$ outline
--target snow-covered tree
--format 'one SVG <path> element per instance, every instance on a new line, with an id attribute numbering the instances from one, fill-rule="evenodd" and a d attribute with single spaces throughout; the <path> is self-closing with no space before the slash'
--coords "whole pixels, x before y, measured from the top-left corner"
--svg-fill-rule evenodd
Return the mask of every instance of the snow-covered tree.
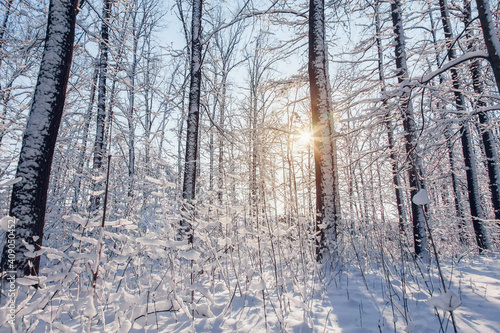
<path id="1" fill-rule="evenodd" d="M 328 70 L 328 56 L 325 27 L 324 0 L 311 0 L 309 4 L 309 59 L 308 64 L 313 133 L 314 141 L 314 153 L 316 184 L 316 231 L 318 235 L 317 248 L 317 254 L 318 260 L 323 257 L 326 250 L 333 251 L 337 235 L 340 218 L 340 201 L 335 132 L 333 117 L 333 108 L 331 98 L 330 82 Z"/>
<path id="2" fill-rule="evenodd" d="M 78 0 L 52 0 L 50 3 L 44 49 L 42 60 L 28 120 L 25 131 L 16 174 L 16 178 L 20 178 L 13 188 L 9 215 L 16 219 L 15 238 L 15 260 L 11 259 L 9 247 L 5 246 L 2 257 L 2 270 L 17 270 L 19 275 L 38 275 L 40 258 L 33 253 L 41 248 L 44 231 L 45 219 L 45 212 L 52 160 L 59 127 L 63 113 L 66 94 L 66 90 L 72 59 Z"/>

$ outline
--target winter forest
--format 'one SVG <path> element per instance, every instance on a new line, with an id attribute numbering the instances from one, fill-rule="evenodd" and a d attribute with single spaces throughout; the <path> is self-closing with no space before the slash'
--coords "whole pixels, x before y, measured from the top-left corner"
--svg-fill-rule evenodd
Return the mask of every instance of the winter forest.
<path id="1" fill-rule="evenodd" d="M 479 0 L 233 0 L 0 0 L 0 241 L 1 261 L 0 332 L 500 332 L 500 39 L 500 1 Z"/>

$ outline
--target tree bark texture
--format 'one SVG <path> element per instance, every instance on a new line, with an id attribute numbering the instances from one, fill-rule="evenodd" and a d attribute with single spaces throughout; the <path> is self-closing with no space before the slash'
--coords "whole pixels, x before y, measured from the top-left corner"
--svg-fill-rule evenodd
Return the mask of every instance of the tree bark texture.
<path id="1" fill-rule="evenodd" d="M 461 130 L 460 128 L 462 148 L 466 170 L 467 184 L 470 208 L 476 238 L 478 246 L 481 252 L 489 247 L 486 230 L 483 224 L 484 219 L 484 215 L 481 204 L 475 157 L 469 124 L 466 120 L 461 125 Z M 439 0 L 443 28 L 446 40 L 447 53 L 449 61 L 455 60 L 456 56 L 455 51 L 452 45 L 454 38 L 451 28 L 446 0 Z M 466 118 L 466 113 L 465 98 L 461 90 L 461 86 L 457 69 L 454 67 L 450 68 L 456 107 L 459 115 L 462 119 Z"/>
<path id="2" fill-rule="evenodd" d="M 314 138 L 314 153 L 316 184 L 316 221 L 317 245 L 316 254 L 318 261 L 322 258 L 326 249 L 333 250 L 332 246 L 336 240 L 338 226 L 340 219 L 340 199 L 339 195 L 336 144 L 332 131 L 333 130 L 332 107 L 328 68 L 328 57 L 325 30 L 324 0 L 310 0 L 309 23 L 309 58 L 308 69 L 310 85 L 310 92 L 313 132 Z"/>
<path id="3" fill-rule="evenodd" d="M 490 121 L 488 113 L 484 111 L 478 113 L 481 131 L 482 141 L 486 157 L 487 157 L 487 166 L 489 179 L 489 183 L 494 211 L 495 219 L 500 221 L 500 174 L 498 153 L 496 146 L 495 137 L 489 126 Z M 478 97 L 476 104 L 476 108 L 482 108 L 487 106 L 486 102 L 483 100 L 482 96 L 484 92 L 484 84 L 480 61 L 479 59 L 475 59 L 470 63 L 469 68 L 471 72 L 473 81 L 473 88 Z M 466 11 L 464 23 L 467 26 L 472 19 L 471 16 L 471 11 L 470 0 L 465 0 L 464 3 L 465 13 Z M 467 46 L 467 50 L 470 52 L 474 51 L 474 45 L 471 34 L 466 32 L 466 38 L 471 40 Z"/>
<path id="4" fill-rule="evenodd" d="M 94 176 L 98 176 L 101 171 L 105 152 L 105 137 L 106 125 L 105 121 L 106 115 L 106 98 L 107 92 L 106 87 L 108 62 L 109 36 L 109 21 L 112 2 L 109 0 L 104 0 L 102 12 L 101 33 L 99 56 L 99 66 L 98 89 L 97 111 L 96 136 L 94 145 L 93 168 Z M 92 195 L 90 201 L 90 212 L 95 212 L 99 207 L 102 195 Z M 103 191 L 103 186 L 102 181 L 98 180 L 94 181 L 93 188 L 94 191 Z"/>
<path id="5" fill-rule="evenodd" d="M 2 270 L 7 271 L 16 271 L 19 276 L 37 275 L 39 271 L 40 257 L 33 254 L 41 248 L 45 221 L 45 213 L 50 173 L 56 140 L 63 112 L 68 80 L 72 59 L 75 26 L 78 0 L 51 0 L 49 7 L 48 19 L 44 50 L 37 82 L 23 139 L 16 175 L 22 178 L 13 188 L 9 215 L 17 219 L 15 231 L 15 259 L 13 263 L 9 254 L 9 237 L 4 249 L 2 259 Z"/>
<path id="6" fill-rule="evenodd" d="M 192 17 L 191 46 L 190 83 L 189 101 L 187 121 L 187 131 L 184 174 L 183 191 L 183 199 L 190 201 L 195 198 L 195 193 L 197 161 L 199 122 L 200 104 L 201 74 L 202 51 L 201 34 L 202 0 L 194 0 L 193 5 Z"/>
<path id="7" fill-rule="evenodd" d="M 182 198 L 189 204 L 193 204 L 196 192 L 196 187 L 199 131 L 201 81 L 202 54 L 201 31 L 202 8 L 203 4 L 202 0 L 193 0 L 192 16 L 191 41 L 190 87 L 189 96 L 189 102 L 187 120 L 187 131 L 185 155 L 184 177 L 182 193 Z M 188 242 L 193 243 L 193 237 L 190 224 L 186 220 L 182 220 L 181 225 L 188 236 Z"/>
<path id="8" fill-rule="evenodd" d="M 411 92 L 408 88 L 404 88 L 400 96 L 400 106 L 403 117 L 403 126 L 405 133 L 405 146 L 408 159 L 410 193 L 412 198 L 417 194 L 420 189 L 425 189 L 425 184 L 423 180 L 423 169 L 421 157 L 417 154 L 417 129 L 414 117 L 413 106 L 411 100 Z M 409 78 L 408 71 L 402 13 L 402 5 L 400 0 L 395 0 L 391 4 L 391 13 L 395 38 L 395 53 L 398 81 L 402 83 Z M 427 257 L 427 240 L 424 211 L 422 206 L 416 204 L 412 201 L 411 206 L 413 225 L 414 244 L 415 254 L 424 258 Z"/>
<path id="9" fill-rule="evenodd" d="M 384 123 L 386 128 L 388 139 L 388 146 L 390 153 L 391 166 L 397 206 L 400 232 L 404 233 L 406 228 L 407 219 L 406 212 L 404 205 L 404 196 L 401 179 L 399 175 L 399 168 L 395 148 L 396 144 L 394 136 L 394 132 L 390 117 L 390 111 L 388 110 L 387 101 L 383 100 L 383 108 L 387 111 L 384 117 Z M 375 5 L 375 16 L 376 40 L 378 59 L 379 80 L 381 85 L 381 92 L 382 96 L 386 96 L 386 83 L 384 69 L 384 63 L 383 50 L 381 38 L 381 25 L 379 11 L 380 2 L 378 0 Z"/>
<path id="10" fill-rule="evenodd" d="M 491 65 L 496 82 L 499 93 L 500 91 L 500 43 L 495 27 L 488 0 L 476 0 L 478 15 L 480 20 L 484 38 L 485 43 L 488 51 L 489 57 L 489 61 Z"/>

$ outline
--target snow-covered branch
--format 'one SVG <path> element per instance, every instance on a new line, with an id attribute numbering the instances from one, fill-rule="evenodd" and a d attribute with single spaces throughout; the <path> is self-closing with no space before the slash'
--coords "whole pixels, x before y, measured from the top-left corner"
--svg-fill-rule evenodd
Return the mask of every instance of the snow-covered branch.
<path id="1" fill-rule="evenodd" d="M 473 52 L 469 52 L 445 64 L 438 69 L 432 72 L 417 79 L 419 84 L 426 84 L 434 78 L 439 75 L 464 62 L 468 61 L 473 59 L 482 58 L 489 60 L 488 54 L 484 51 L 475 51 Z M 410 86 L 411 84 L 411 80 L 407 85 Z"/>

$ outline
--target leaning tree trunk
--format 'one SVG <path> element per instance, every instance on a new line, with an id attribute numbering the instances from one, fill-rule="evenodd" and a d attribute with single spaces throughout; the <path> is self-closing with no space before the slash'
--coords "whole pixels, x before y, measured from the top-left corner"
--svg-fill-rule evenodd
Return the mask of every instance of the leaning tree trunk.
<path id="1" fill-rule="evenodd" d="M 488 51 L 489 57 L 489 61 L 491 65 L 497 85 L 498 90 L 500 93 L 500 42 L 498 37 L 496 31 L 488 0 L 476 0 L 478 14 L 483 32 L 484 40 Z"/>
<path id="2" fill-rule="evenodd" d="M 33 254 L 41 248 L 45 221 L 45 213 L 50 173 L 57 135 L 62 116 L 66 94 L 66 89 L 71 65 L 78 0 L 51 0 L 49 7 L 48 19 L 44 50 L 37 82 L 24 135 L 16 175 L 22 179 L 13 186 L 9 215 L 17 219 L 15 230 L 15 260 L 11 257 L 9 234 L 7 232 L 7 239 L 2 258 L 2 270 L 7 271 L 16 271 L 20 276 L 37 275 L 39 271 L 40 257 Z"/>
<path id="3" fill-rule="evenodd" d="M 403 117 L 403 126 L 405 133 L 405 146 L 409 164 L 409 180 L 411 197 L 413 198 L 421 189 L 425 189 L 425 184 L 423 180 L 423 169 L 421 157 L 417 154 L 417 129 L 413 111 L 413 106 L 411 100 L 411 93 L 408 88 L 403 88 L 400 98 L 400 106 Z M 395 54 L 398 80 L 400 84 L 409 79 L 406 57 L 406 51 L 402 13 L 402 6 L 400 0 L 394 0 L 391 4 L 391 10 L 393 26 L 395 37 Z M 413 224 L 414 244 L 415 254 L 423 258 L 427 258 L 427 240 L 425 224 L 425 213 L 422 206 L 415 204 L 412 199 L 411 207 Z"/>
<path id="4" fill-rule="evenodd" d="M 482 251 L 489 248 L 486 231 L 483 224 L 484 218 L 484 214 L 481 205 L 476 163 L 474 153 L 473 145 L 468 121 L 464 121 L 461 125 L 461 137 L 462 147 L 466 172 L 470 209 L 478 248 Z M 446 0 L 439 0 L 443 28 L 446 40 L 447 55 L 450 61 L 454 60 L 456 56 L 453 46 L 454 38 L 450 24 Z M 450 70 L 451 74 L 456 107 L 461 118 L 465 118 L 466 111 L 465 98 L 462 92 L 457 69 L 453 66 Z"/>
<path id="5" fill-rule="evenodd" d="M 314 153 L 316 184 L 316 231 L 317 235 L 316 246 L 316 254 L 317 260 L 321 260 L 327 249 L 331 250 L 337 237 L 337 229 L 340 218 L 340 198 L 339 193 L 336 148 L 336 142 L 332 134 L 332 107 L 328 68 L 328 58 L 325 31 L 324 0 L 310 0 L 309 25 L 309 58 L 308 69 L 310 85 L 310 93 L 314 142 Z"/>
<path id="6" fill-rule="evenodd" d="M 198 136 L 199 128 L 200 100 L 201 80 L 202 55 L 201 32 L 201 21 L 203 0 L 193 0 L 191 36 L 191 53 L 190 76 L 190 83 L 189 102 L 187 120 L 187 131 L 185 161 L 184 176 L 182 197 L 190 205 L 195 198 L 196 181 L 197 169 Z M 184 221 L 184 226 L 186 234 L 188 234 L 188 241 L 192 243 L 193 237 L 191 227 Z"/>

